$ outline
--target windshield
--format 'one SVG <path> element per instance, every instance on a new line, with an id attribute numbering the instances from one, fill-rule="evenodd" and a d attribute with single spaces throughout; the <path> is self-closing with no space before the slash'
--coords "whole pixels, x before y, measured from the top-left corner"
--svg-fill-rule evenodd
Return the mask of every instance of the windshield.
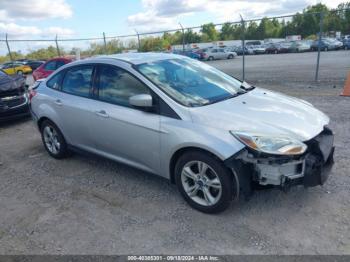
<path id="1" fill-rule="evenodd" d="M 138 70 L 172 98 L 178 102 L 186 106 L 200 106 L 217 102 L 234 97 L 246 91 L 240 88 L 241 82 L 206 64 L 192 59 L 188 59 L 170 59 L 141 64 L 136 66 Z"/>

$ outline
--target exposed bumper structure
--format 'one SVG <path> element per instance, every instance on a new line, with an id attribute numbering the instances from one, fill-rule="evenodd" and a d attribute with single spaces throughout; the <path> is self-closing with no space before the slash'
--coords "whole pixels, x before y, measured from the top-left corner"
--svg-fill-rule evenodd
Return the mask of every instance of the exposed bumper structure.
<path id="1" fill-rule="evenodd" d="M 245 149 L 226 161 L 226 166 L 240 168 L 240 180 L 242 189 L 249 192 L 253 183 L 262 186 L 270 185 L 279 187 L 285 190 L 294 185 L 303 185 L 306 187 L 310 187 L 324 184 L 327 179 L 332 167 L 334 150 L 333 141 L 334 136 L 332 132 L 329 128 L 325 127 L 323 131 L 314 138 L 306 142 L 308 146 L 307 152 L 300 156 L 274 156 L 255 152 Z"/>

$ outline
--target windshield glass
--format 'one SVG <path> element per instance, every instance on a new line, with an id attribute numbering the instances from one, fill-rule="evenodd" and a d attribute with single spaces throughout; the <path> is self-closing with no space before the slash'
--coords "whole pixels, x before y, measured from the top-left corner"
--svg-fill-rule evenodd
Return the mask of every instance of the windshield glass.
<path id="1" fill-rule="evenodd" d="M 217 102 L 234 97 L 235 96 L 245 91 L 239 87 L 243 84 L 241 82 L 206 64 L 192 59 L 185 59 L 170 59 L 141 64 L 136 66 L 138 70 L 172 98 L 183 105 L 188 106 L 200 106 Z"/>

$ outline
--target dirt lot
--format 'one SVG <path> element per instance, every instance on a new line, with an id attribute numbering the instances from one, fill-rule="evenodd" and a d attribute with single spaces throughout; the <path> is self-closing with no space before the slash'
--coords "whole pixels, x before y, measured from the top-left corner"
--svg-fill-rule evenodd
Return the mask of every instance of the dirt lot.
<path id="1" fill-rule="evenodd" d="M 332 121 L 331 126 L 336 134 L 335 166 L 329 179 L 323 187 L 305 189 L 301 187 L 294 188 L 287 194 L 276 190 L 258 191 L 249 202 L 241 201 L 219 215 L 205 215 L 190 208 L 179 195 L 175 187 L 165 180 L 107 160 L 79 155 L 61 161 L 50 158 L 44 150 L 40 140 L 39 134 L 30 120 L 17 121 L 0 126 L 0 254 L 204 254 L 350 254 L 350 137 L 349 133 L 350 119 L 350 97 L 339 97 L 345 77 L 350 68 L 350 51 L 322 53 L 321 61 L 320 83 L 313 82 L 316 53 L 254 56 L 247 57 L 247 80 L 255 84 L 297 96 L 309 101 L 329 115 Z M 211 64 L 229 73 L 239 76 L 242 57 L 228 61 L 215 61 Z"/>

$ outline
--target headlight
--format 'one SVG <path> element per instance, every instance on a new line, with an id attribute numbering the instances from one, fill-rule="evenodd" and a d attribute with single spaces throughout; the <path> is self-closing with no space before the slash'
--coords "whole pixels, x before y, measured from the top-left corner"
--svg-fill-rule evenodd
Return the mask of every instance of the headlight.
<path id="1" fill-rule="evenodd" d="M 237 139 L 250 148 L 258 151 L 270 154 L 281 155 L 297 155 L 302 154 L 306 151 L 307 147 L 304 143 L 292 138 L 281 136 L 274 136 L 266 134 L 256 134 L 241 132 L 235 132 L 231 131 L 231 134 L 235 136 Z"/>

